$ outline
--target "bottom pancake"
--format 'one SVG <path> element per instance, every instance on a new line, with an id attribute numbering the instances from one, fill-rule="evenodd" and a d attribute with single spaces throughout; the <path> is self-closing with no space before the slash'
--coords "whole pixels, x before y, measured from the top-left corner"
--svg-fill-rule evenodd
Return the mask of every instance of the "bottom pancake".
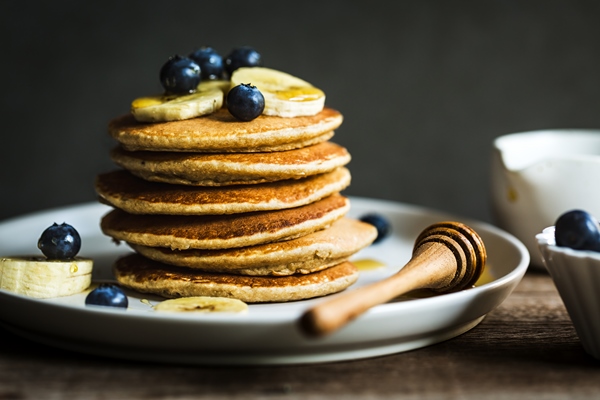
<path id="1" fill-rule="evenodd" d="M 356 267 L 348 261 L 318 272 L 307 274 L 276 277 L 270 276 L 247 276 L 211 273 L 201 273 L 192 269 L 172 266 L 147 259 L 139 254 L 134 253 L 116 260 L 113 269 L 114 275 L 121 285 L 139 292 L 156 294 L 168 298 L 199 296 L 211 296 L 235 298 L 248 303 L 273 302 L 283 302 L 299 300 L 322 296 L 342 291 L 354 283 L 358 278 L 359 273 Z"/>

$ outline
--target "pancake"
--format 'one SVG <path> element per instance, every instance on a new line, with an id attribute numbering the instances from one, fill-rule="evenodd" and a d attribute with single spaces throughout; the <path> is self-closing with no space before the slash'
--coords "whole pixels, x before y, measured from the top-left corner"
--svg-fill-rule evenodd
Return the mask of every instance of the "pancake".
<path id="1" fill-rule="evenodd" d="M 101 229 L 107 235 L 117 240 L 153 247 L 168 247 L 181 250 L 192 248 L 203 249 L 218 249 L 242 247 L 295 238 L 326 228 L 348 212 L 350 205 L 348 199 L 337 193 L 323 199 L 300 207 L 288 209 L 238 214 L 191 216 L 153 215 L 141 215 L 131 214 L 116 208 L 102 218 Z"/>
<path id="2" fill-rule="evenodd" d="M 150 123 L 138 122 L 130 113 L 109 121 L 109 134 L 129 150 L 212 152 L 249 152 L 280 151 L 303 147 L 327 140 L 333 136 L 333 131 L 341 125 L 343 118 L 338 111 L 326 107 L 319 113 L 313 116 L 286 118 L 262 115 L 251 121 L 240 121 L 233 117 L 225 107 L 215 112 L 201 117 L 177 121 Z"/>
<path id="3" fill-rule="evenodd" d="M 139 292 L 156 294 L 168 298 L 172 298 L 196 296 L 210 296 L 236 298 L 247 303 L 268 302 L 282 302 L 306 299 L 339 292 L 356 282 L 359 273 L 355 266 L 348 261 L 318 272 L 306 274 L 277 277 L 267 276 L 248 276 L 210 273 L 179 267 L 172 266 L 147 259 L 136 253 L 119 258 L 113 266 L 113 273 L 121 285 Z"/>
<path id="4" fill-rule="evenodd" d="M 346 168 L 342 167 L 331 172 L 298 180 L 290 180 L 254 185 L 215 187 L 199 187 L 150 182 L 137 178 L 126 171 L 122 170 L 99 175 L 96 180 L 95 188 L 102 202 L 130 213 L 145 214 L 196 215 L 241 213 L 292 208 L 308 204 L 345 189 L 350 183 L 350 173 Z"/>
<path id="5" fill-rule="evenodd" d="M 263 275 L 285 276 L 297 273 L 304 274 L 321 270 L 340 263 L 372 243 L 377 235 L 377 229 L 371 225 L 354 219 L 342 218 L 334 223 L 328 228 L 295 239 L 236 249 L 212 250 L 172 250 L 165 248 L 130 245 L 135 251 L 148 258 L 171 265 L 191 268 L 209 272 L 216 272 L 256 276 Z"/>
<path id="6" fill-rule="evenodd" d="M 258 153 L 193 153 L 171 152 L 127 151 L 120 147 L 113 149 L 111 153 L 112 160 L 121 167 L 146 180 L 176 184 L 206 186 L 213 186 L 262 183 L 288 179 L 295 179 L 327 172 L 347 164 L 351 157 L 345 148 L 330 142 L 324 142 L 299 149 L 278 152 Z"/>

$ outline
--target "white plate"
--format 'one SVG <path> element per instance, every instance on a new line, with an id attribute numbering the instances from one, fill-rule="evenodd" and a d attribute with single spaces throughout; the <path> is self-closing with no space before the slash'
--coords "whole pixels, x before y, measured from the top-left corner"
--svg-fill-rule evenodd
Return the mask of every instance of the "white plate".
<path id="1" fill-rule="evenodd" d="M 511 235 L 488 224 L 467 220 L 419 207 L 365 198 L 351 198 L 352 209 L 349 215 L 355 217 L 371 212 L 378 212 L 390 219 L 394 233 L 382 242 L 373 245 L 354 256 L 353 260 L 374 259 L 384 263 L 385 267 L 361 272 L 359 280 L 350 290 L 381 279 L 395 272 L 409 260 L 415 238 L 426 226 L 439 221 L 451 219 L 467 223 L 481 235 L 487 248 L 489 281 L 469 290 L 432 297 L 403 299 L 374 307 L 342 329 L 324 338 L 317 339 L 304 337 L 297 325 L 299 318 L 308 307 L 320 302 L 324 298 L 288 303 L 250 305 L 248 314 L 167 314 L 154 311 L 151 306 L 160 299 L 128 291 L 130 307 L 126 310 L 84 307 L 85 293 L 62 298 L 37 300 L 0 290 L 0 320 L 7 329 L 38 342 L 75 351 L 128 359 L 205 364 L 285 364 L 336 361 L 377 356 L 411 350 L 456 337 L 477 325 L 486 314 L 502 303 L 522 278 L 529 263 L 529 255 L 523 244 Z M 95 258 L 95 280 L 111 279 L 110 265 L 116 257 L 129 251 L 126 245 L 117 246 L 99 230 L 99 219 L 109 208 L 99 204 L 91 203 L 33 214 L 0 223 L 0 255 L 42 254 L 36 248 L 37 240 L 43 230 L 54 222 L 68 222 L 81 233 L 83 243 L 80 255 Z"/>

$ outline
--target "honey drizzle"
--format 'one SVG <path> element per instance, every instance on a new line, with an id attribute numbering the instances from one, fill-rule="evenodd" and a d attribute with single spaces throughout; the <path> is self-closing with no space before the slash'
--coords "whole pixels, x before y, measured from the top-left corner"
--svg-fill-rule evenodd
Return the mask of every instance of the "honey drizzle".
<path id="1" fill-rule="evenodd" d="M 386 265 L 385 264 L 379 261 L 372 259 L 362 259 L 358 260 L 352 261 L 352 264 L 356 266 L 356 268 L 362 271 L 371 270 L 384 267 Z"/>

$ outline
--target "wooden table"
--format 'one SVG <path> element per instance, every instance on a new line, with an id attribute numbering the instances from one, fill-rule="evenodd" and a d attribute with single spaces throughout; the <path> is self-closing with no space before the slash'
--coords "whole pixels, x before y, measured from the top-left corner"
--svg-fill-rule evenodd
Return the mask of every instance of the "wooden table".
<path id="1" fill-rule="evenodd" d="M 412 399 L 555 399 L 600 398 L 600 361 L 593 359 L 583 351 L 567 313 L 550 277 L 543 273 L 530 271 L 510 297 L 471 331 L 452 340 L 425 348 L 389 356 L 348 362 L 278 367 L 208 367 L 156 364 L 107 359 L 63 351 L 31 342 L 0 329 L 1 346 L 0 363 L 0 399 L 172 399 L 176 398 L 245 399 L 321 399 L 325 398 Z"/>

